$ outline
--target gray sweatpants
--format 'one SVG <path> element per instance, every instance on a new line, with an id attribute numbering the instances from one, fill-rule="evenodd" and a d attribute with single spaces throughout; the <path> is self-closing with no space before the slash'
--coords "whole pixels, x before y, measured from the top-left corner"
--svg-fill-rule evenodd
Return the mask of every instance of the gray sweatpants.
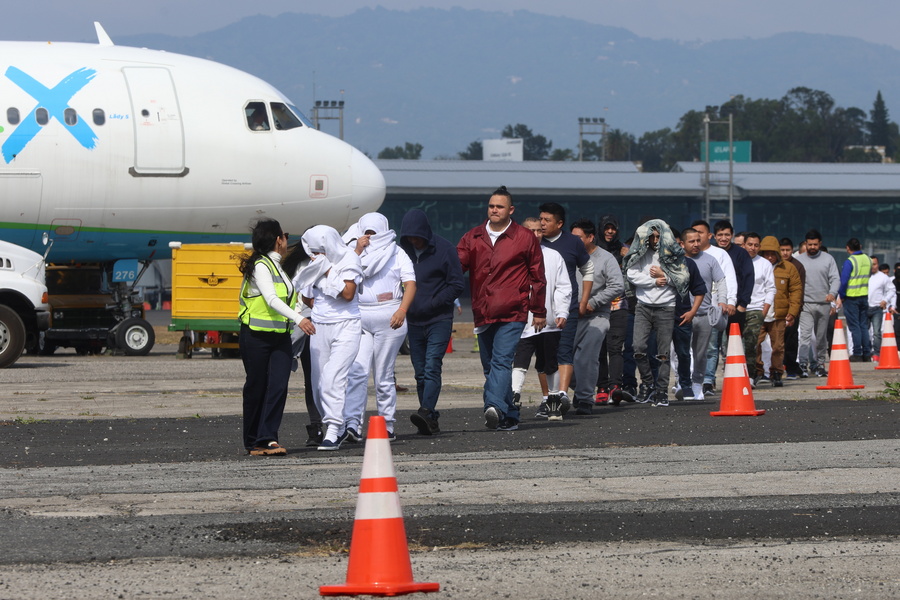
<path id="1" fill-rule="evenodd" d="M 815 334 L 816 342 L 815 353 L 817 365 L 810 365 L 811 368 L 817 366 L 824 368 L 827 360 L 827 332 L 831 307 L 830 303 L 804 303 L 799 320 L 799 361 L 802 365 L 807 360 L 812 342 L 812 334 Z"/>
<path id="2" fill-rule="evenodd" d="M 574 361 L 573 367 L 576 375 L 574 404 L 593 404 L 599 369 L 599 352 L 610 326 L 608 315 L 586 315 L 579 318 L 575 338 Z"/>

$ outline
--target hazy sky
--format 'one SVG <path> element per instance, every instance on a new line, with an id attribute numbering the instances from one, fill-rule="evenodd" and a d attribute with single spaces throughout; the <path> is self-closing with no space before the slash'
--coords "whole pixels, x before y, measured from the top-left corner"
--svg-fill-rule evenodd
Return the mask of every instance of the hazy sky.
<path id="1" fill-rule="evenodd" d="M 377 3 L 358 0 L 332 0 L 316 2 L 293 0 L 268 0 L 262 3 L 244 0 L 156 0 L 149 2 L 121 0 L 31 0 L 27 2 L 6 2 L 0 17 L 0 40 L 94 41 L 93 21 L 100 21 L 112 37 L 141 33 L 163 33 L 173 35 L 186 35 L 216 29 L 253 14 L 276 15 L 285 12 L 298 12 L 338 16 L 353 12 L 360 8 L 377 6 L 397 10 L 407 10 L 425 6 L 443 8 L 454 6 L 492 11 L 528 10 L 539 13 L 569 17 L 605 25 L 624 27 L 643 37 L 702 41 L 748 37 L 758 38 L 789 31 L 846 35 L 900 48 L 900 2 L 893 0 L 698 0 L 384 0 Z"/>

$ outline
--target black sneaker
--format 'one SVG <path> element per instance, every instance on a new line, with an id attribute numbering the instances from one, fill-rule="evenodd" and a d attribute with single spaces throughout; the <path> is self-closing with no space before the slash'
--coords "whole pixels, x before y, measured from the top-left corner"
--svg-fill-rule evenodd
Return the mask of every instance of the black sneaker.
<path id="1" fill-rule="evenodd" d="M 340 449 L 342 444 L 347 438 L 347 433 L 345 430 L 334 442 L 325 438 L 317 448 L 318 451 L 335 451 Z"/>
<path id="2" fill-rule="evenodd" d="M 363 439 L 360 433 L 354 428 L 348 427 L 346 430 L 346 441 L 355 443 L 360 441 Z"/>
<path id="3" fill-rule="evenodd" d="M 519 426 L 519 421 L 508 417 L 500 421 L 496 429 L 498 431 L 514 431 L 518 430 Z"/>
<path id="4" fill-rule="evenodd" d="M 543 401 L 540 405 L 538 409 L 535 414 L 535 418 L 548 418 L 549 414 L 548 401 Z"/>
<path id="5" fill-rule="evenodd" d="M 318 425 L 311 424 L 306 426 L 308 434 L 308 438 L 305 444 L 306 447 L 316 447 L 320 445 L 323 439 L 322 428 Z"/>
<path id="6" fill-rule="evenodd" d="M 501 420 L 500 414 L 496 407 L 488 407 L 484 412 L 485 422 L 485 426 L 489 429 L 496 430 Z"/>
<path id="7" fill-rule="evenodd" d="M 713 384 L 711 383 L 704 383 L 702 387 L 702 393 L 706 396 L 714 395 L 715 393 L 715 389 Z"/>
<path id="8" fill-rule="evenodd" d="M 565 391 L 559 393 L 559 409 L 561 416 L 566 414 L 570 410 L 572 403 Z"/>
<path id="9" fill-rule="evenodd" d="M 562 400 L 562 394 L 550 394 L 547 401 L 548 419 L 550 421 L 557 421 L 562 420 L 563 416 L 561 408 Z"/>
<path id="10" fill-rule="evenodd" d="M 638 395 L 635 402 L 642 403 L 647 403 L 651 401 L 654 392 L 652 386 L 642 383 L 638 392 Z"/>
<path id="11" fill-rule="evenodd" d="M 653 395 L 652 406 L 657 407 L 668 407 L 669 405 L 668 395 L 662 392 L 658 392 Z"/>
<path id="12" fill-rule="evenodd" d="M 820 366 L 816 368 L 815 373 L 816 377 L 824 378 L 828 376 L 828 374 L 824 367 Z"/>
<path id="13" fill-rule="evenodd" d="M 783 373 L 777 372 L 772 375 L 771 379 L 772 381 L 773 387 L 783 387 L 782 374 Z"/>
<path id="14" fill-rule="evenodd" d="M 579 402 L 576 407 L 575 414 L 576 415 L 584 416 L 592 414 L 592 409 L 593 403 L 589 401 L 587 402 Z"/>
<path id="15" fill-rule="evenodd" d="M 804 379 L 809 377 L 809 369 L 807 364 L 800 363 L 800 371 L 799 375 L 801 379 Z"/>
<path id="16" fill-rule="evenodd" d="M 622 399 L 626 402 L 632 403 L 636 401 L 637 391 L 635 387 L 629 385 L 627 386 L 623 386 L 622 391 Z"/>
<path id="17" fill-rule="evenodd" d="M 607 404 L 616 406 L 620 405 L 624 398 L 624 392 L 621 387 L 617 385 L 614 385 L 609 388 L 608 393 L 608 397 Z"/>
<path id="18" fill-rule="evenodd" d="M 415 413 L 410 416 L 410 420 L 417 429 L 419 434 L 424 435 L 433 435 L 440 432 L 438 422 L 430 416 L 430 411 L 425 408 L 421 408 Z"/>
<path id="19" fill-rule="evenodd" d="M 521 410 L 521 395 L 519 392 L 515 392 L 514 391 L 512 404 L 518 409 Z"/>

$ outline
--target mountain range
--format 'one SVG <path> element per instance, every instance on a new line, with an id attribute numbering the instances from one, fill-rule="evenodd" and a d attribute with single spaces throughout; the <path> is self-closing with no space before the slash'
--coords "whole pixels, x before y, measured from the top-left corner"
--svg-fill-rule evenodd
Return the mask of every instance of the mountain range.
<path id="1" fill-rule="evenodd" d="M 636 135 L 676 125 L 684 112 L 721 104 L 738 93 L 750 99 L 779 99 L 794 87 L 803 86 L 828 92 L 840 107 L 859 107 L 868 113 L 880 89 L 889 109 L 900 101 L 900 50 L 848 37 L 790 32 L 760 39 L 729 39 L 701 44 L 643 38 L 623 29 L 523 11 L 504 13 L 477 10 L 421 8 L 410 12 L 371 8 L 338 18 L 296 13 L 249 17 L 223 28 L 188 37 L 148 34 L 116 38 L 116 44 L 152 48 L 207 58 L 252 73 L 276 86 L 307 114 L 315 100 L 345 100 L 345 139 L 374 157 L 381 149 L 415 142 L 424 145 L 423 158 L 453 158 L 475 140 L 496 138 L 505 125 L 522 123 L 553 141 L 553 148 L 578 148 L 578 117 L 604 117 L 610 126 Z M 337 134 L 337 123 L 324 122 L 321 129 Z"/>

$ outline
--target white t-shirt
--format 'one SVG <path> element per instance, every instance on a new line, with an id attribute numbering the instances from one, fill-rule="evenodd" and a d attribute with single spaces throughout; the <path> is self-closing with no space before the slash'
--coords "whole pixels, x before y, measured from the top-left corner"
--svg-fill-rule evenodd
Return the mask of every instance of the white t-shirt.
<path id="1" fill-rule="evenodd" d="M 394 255 L 386 265 L 376 275 L 364 279 L 358 291 L 359 301 L 361 305 L 375 305 L 387 302 L 399 302 L 403 298 L 402 282 L 415 281 L 414 265 L 404 250 L 397 246 Z"/>
<path id="2" fill-rule="evenodd" d="M 348 301 L 342 298 L 334 298 L 324 293 L 318 286 L 314 284 L 299 291 L 304 297 L 315 299 L 310 318 L 315 323 L 332 324 L 347 320 L 360 318 L 358 294 L 354 294 L 353 298 Z M 356 275 L 352 280 L 359 286 L 362 276 Z M 318 283 L 324 283 L 325 278 L 321 278 Z"/>

